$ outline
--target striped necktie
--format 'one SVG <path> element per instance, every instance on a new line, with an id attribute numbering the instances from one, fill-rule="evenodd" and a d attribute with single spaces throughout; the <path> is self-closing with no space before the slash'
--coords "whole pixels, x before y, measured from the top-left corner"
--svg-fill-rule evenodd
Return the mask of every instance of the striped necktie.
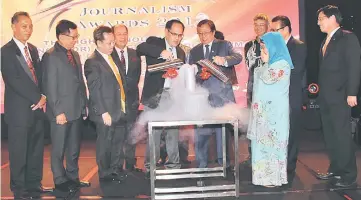
<path id="1" fill-rule="evenodd" d="M 26 47 L 25 45 L 24 50 L 27 64 L 32 75 L 34 81 L 37 86 L 38 82 L 36 75 L 35 70 L 33 66 L 33 64 L 30 58 L 30 54 L 29 53 L 27 45 Z"/>

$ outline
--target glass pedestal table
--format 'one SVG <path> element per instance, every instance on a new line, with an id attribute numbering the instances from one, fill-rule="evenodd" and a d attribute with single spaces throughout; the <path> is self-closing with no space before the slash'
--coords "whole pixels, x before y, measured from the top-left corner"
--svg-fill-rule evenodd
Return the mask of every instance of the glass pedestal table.
<path id="1" fill-rule="evenodd" d="M 166 199 L 176 199 L 199 198 L 214 197 L 239 196 L 239 173 L 238 150 L 238 120 L 230 119 L 224 119 L 220 120 L 213 120 L 191 121 L 152 121 L 148 122 L 149 145 L 150 149 L 150 170 L 151 192 L 151 200 Z M 155 145 L 153 135 L 153 128 L 160 127 L 175 127 L 191 125 L 201 126 L 204 125 L 214 125 L 221 124 L 222 126 L 222 140 L 223 162 L 223 167 L 203 168 L 171 169 L 156 169 L 155 150 Z M 226 131 L 225 124 L 231 124 L 234 128 L 234 143 L 235 161 L 234 172 L 235 180 L 234 184 L 203 186 L 193 186 L 187 187 L 165 188 L 166 187 L 158 188 L 155 187 L 155 180 L 194 179 L 214 177 L 226 177 L 226 139 L 225 135 Z"/>

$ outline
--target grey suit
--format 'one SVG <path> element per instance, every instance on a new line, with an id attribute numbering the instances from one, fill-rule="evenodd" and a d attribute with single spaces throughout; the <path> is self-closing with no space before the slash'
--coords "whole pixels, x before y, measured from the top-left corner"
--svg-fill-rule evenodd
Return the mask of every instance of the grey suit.
<path id="1" fill-rule="evenodd" d="M 212 132 L 216 132 L 217 150 L 218 163 L 221 164 L 223 163 L 222 158 L 222 142 L 221 130 L 220 126 L 213 126 L 214 128 L 198 128 L 195 140 L 196 159 L 198 163 L 198 167 L 206 167 L 208 159 L 208 146 L 209 136 Z M 207 80 L 201 81 L 201 85 L 206 88 L 207 88 L 210 93 L 208 99 L 210 104 L 214 107 L 221 107 L 228 103 L 235 102 L 235 99 L 231 83 L 224 83 L 213 75 Z M 221 67 L 222 71 L 224 72 L 234 79 L 235 75 L 233 70 L 234 66 L 240 63 L 243 57 L 238 53 L 235 52 L 230 42 L 223 40 L 219 40 L 215 39 L 212 44 L 209 56 L 207 59 L 212 60 L 213 56 L 218 56 L 225 57 L 227 63 L 227 67 Z M 203 50 L 203 44 L 199 44 L 190 51 L 190 64 L 193 64 L 200 60 L 205 58 L 205 54 Z"/>
<path id="2" fill-rule="evenodd" d="M 43 86 L 44 92 L 47 97 L 47 110 L 46 112 L 50 120 L 51 126 L 51 138 L 52 142 L 51 161 L 51 166 L 54 178 L 54 184 L 62 184 L 70 179 L 74 180 L 78 179 L 79 173 L 78 160 L 80 149 L 82 116 L 86 114 L 86 102 L 87 102 L 85 85 L 82 74 L 82 69 L 79 55 L 76 51 L 72 50 L 71 51 L 76 66 L 73 66 L 69 61 L 67 55 L 67 50 L 58 43 L 56 43 L 53 48 L 49 49 L 43 56 L 42 61 L 42 66 L 44 70 L 43 79 Z M 56 116 L 62 113 L 64 113 L 67 119 L 67 123 L 63 125 L 56 124 Z M 64 153 L 66 158 L 66 170 L 63 165 Z"/>

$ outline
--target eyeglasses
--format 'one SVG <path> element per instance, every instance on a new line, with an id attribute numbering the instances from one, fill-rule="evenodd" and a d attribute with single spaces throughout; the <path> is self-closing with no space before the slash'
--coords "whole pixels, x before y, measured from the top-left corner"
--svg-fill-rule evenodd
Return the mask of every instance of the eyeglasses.
<path id="1" fill-rule="evenodd" d="M 78 39 L 80 36 L 79 34 L 75 36 L 68 35 L 64 34 L 60 34 L 68 37 L 70 37 L 74 40 Z"/>
<path id="2" fill-rule="evenodd" d="M 276 32 L 280 30 L 285 28 L 287 26 L 283 26 L 283 27 L 276 29 L 270 29 L 271 32 Z"/>
<path id="3" fill-rule="evenodd" d="M 197 32 L 198 36 L 202 37 L 200 36 L 207 36 L 211 33 L 213 32 L 211 31 L 208 32 L 198 33 Z"/>
<path id="4" fill-rule="evenodd" d="M 326 16 L 322 16 L 317 18 L 319 19 L 316 21 L 322 21 L 326 18 L 329 18 Z"/>
<path id="5" fill-rule="evenodd" d="M 184 35 L 183 34 L 179 34 L 172 32 L 168 29 L 167 29 L 170 34 L 174 37 L 175 37 L 183 38 Z"/>

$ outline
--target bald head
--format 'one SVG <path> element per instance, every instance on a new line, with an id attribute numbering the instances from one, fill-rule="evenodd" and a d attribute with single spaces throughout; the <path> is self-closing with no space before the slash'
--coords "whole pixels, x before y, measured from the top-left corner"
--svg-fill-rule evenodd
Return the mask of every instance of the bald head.
<path id="1" fill-rule="evenodd" d="M 119 24 L 112 27 L 113 31 L 113 32 L 115 36 L 115 46 L 121 49 L 123 49 L 127 46 L 128 40 L 128 27 L 123 24 Z"/>

